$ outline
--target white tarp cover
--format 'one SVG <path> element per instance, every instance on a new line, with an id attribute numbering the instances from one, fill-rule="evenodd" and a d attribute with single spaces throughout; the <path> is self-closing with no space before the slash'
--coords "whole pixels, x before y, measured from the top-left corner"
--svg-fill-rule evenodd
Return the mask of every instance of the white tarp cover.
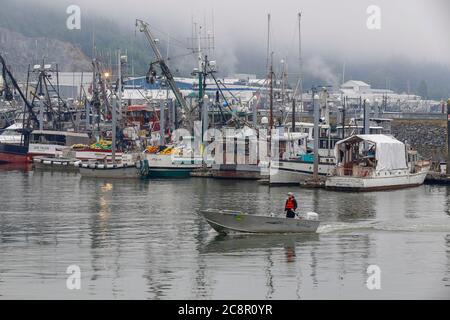
<path id="1" fill-rule="evenodd" d="M 376 151 L 375 149 L 377 164 L 376 170 L 380 170 L 403 169 L 407 168 L 406 157 L 406 151 L 404 143 L 391 136 L 379 134 L 366 135 L 362 134 L 363 135 L 355 135 L 338 142 L 335 147 L 335 155 L 337 160 L 340 146 L 346 143 L 357 141 L 366 141 L 376 145 Z"/>

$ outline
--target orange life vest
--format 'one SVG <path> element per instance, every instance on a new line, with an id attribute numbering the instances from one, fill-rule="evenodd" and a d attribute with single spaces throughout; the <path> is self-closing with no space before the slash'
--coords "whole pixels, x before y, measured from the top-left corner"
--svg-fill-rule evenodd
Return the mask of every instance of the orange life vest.
<path id="1" fill-rule="evenodd" d="M 288 198 L 286 202 L 286 204 L 285 208 L 288 209 L 294 209 L 295 205 L 294 207 L 294 198 Z"/>

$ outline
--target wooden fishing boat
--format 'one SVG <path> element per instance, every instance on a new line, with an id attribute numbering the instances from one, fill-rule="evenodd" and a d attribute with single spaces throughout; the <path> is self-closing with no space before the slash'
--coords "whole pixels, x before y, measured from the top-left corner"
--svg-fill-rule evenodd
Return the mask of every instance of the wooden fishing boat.
<path id="1" fill-rule="evenodd" d="M 246 213 L 225 210 L 209 209 L 200 212 L 213 229 L 220 233 L 238 232 L 249 233 L 315 233 L 320 223 L 318 219 L 318 215 L 314 213 L 307 213 L 305 218 L 290 218 L 266 216 L 245 214 Z"/>
<path id="2" fill-rule="evenodd" d="M 325 185 L 327 189 L 342 191 L 371 191 L 397 189 L 422 185 L 430 168 L 430 161 L 420 159 L 416 151 L 407 146 L 402 142 L 391 136 L 380 134 L 372 135 L 364 134 L 362 135 L 354 135 L 338 142 L 335 147 L 335 155 L 337 160 L 337 166 L 333 175 L 327 178 Z"/>

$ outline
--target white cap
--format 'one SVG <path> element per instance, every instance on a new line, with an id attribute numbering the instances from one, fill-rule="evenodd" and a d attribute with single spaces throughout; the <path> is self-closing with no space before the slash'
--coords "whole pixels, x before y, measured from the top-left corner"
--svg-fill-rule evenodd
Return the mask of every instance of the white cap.
<path id="1" fill-rule="evenodd" d="M 287 195 L 289 196 L 293 196 L 293 193 L 292 192 L 288 192 Z"/>

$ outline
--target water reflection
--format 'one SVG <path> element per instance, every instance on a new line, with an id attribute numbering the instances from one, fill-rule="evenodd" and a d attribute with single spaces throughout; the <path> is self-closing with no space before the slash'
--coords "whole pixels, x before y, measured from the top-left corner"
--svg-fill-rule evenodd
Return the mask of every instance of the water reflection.
<path id="1" fill-rule="evenodd" d="M 266 255 L 267 263 L 265 267 L 266 278 L 266 282 L 267 292 L 265 296 L 265 299 L 271 299 L 275 291 L 273 281 L 273 277 L 272 270 L 271 270 L 274 264 L 273 261 L 272 257 L 272 253 L 270 249 L 268 249 Z"/>
<path id="2" fill-rule="evenodd" d="M 450 287 L 450 234 L 447 234 L 445 237 L 445 244 L 447 261 L 446 262 L 447 267 L 446 270 L 443 280 L 443 283 L 445 287 Z"/>
<path id="3" fill-rule="evenodd" d="M 0 172 L 0 200 L 0 295 L 5 297 L 34 298 L 72 298 L 73 294 L 64 288 L 65 270 L 69 264 L 79 264 L 83 272 L 83 288 L 78 298 L 223 299 L 245 299 L 345 298 L 442 297 L 449 289 L 450 249 L 449 188 L 429 186 L 397 191 L 356 194 L 290 187 L 272 188 L 245 181 L 236 182 L 206 179 L 131 181 L 84 179 L 77 175 L 52 172 Z M 237 235 L 225 236 L 216 234 L 198 213 L 200 209 L 212 208 L 240 210 L 257 214 L 282 213 L 285 197 L 290 190 L 296 194 L 302 212 L 317 211 L 322 221 L 321 233 L 310 235 Z M 381 294 L 369 292 L 365 286 L 366 270 L 369 264 L 380 264 L 387 280 Z"/>
<path id="4" fill-rule="evenodd" d="M 318 234 L 299 234 L 291 235 L 287 234 L 277 235 L 273 234 L 261 235 L 228 235 L 216 234 L 202 249 L 201 253 L 217 253 L 244 252 L 272 248 L 282 248 L 286 250 L 293 249 L 295 254 L 295 247 L 306 243 L 307 244 L 319 241 L 320 235 Z"/>
<path id="5" fill-rule="evenodd" d="M 450 187 L 446 187 L 448 188 L 445 188 L 446 198 L 446 205 L 445 210 L 447 215 L 450 216 Z"/>
<path id="6" fill-rule="evenodd" d="M 32 164 L 30 163 L 1 163 L 0 161 L 0 172 L 12 172 L 16 171 L 23 172 L 27 172 L 31 170 L 32 170 Z"/>

